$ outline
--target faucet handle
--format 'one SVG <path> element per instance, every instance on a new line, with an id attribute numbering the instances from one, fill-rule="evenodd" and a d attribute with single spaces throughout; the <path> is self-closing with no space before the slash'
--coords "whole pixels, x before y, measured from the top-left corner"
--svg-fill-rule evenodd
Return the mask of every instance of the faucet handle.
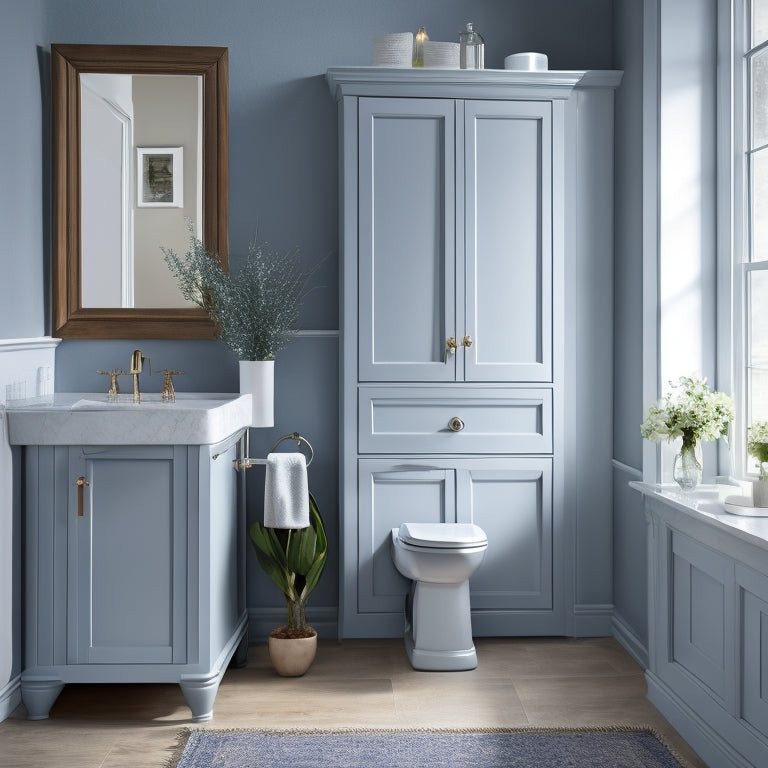
<path id="1" fill-rule="evenodd" d="M 175 390 L 173 385 L 172 376 L 177 375 L 184 375 L 186 371 L 165 369 L 161 371 L 164 375 L 164 382 L 161 397 L 162 401 L 175 402 Z"/>
<path id="2" fill-rule="evenodd" d="M 117 378 L 118 376 L 125 375 L 125 372 L 119 369 L 114 369 L 107 371 L 97 370 L 97 374 L 110 376 L 110 385 L 107 393 L 107 397 L 110 401 L 118 399 L 119 389 Z"/>

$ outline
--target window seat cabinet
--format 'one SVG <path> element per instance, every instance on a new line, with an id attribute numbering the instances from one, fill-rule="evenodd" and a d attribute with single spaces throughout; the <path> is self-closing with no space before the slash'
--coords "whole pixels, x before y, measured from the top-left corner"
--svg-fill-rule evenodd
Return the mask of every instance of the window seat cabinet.
<path id="1" fill-rule="evenodd" d="M 648 697 L 711 768 L 749 768 L 768 765 L 768 519 L 731 516 L 711 501 L 705 511 L 698 511 L 694 500 L 689 506 L 678 498 L 669 499 L 652 485 L 630 484 L 644 494 L 644 506 L 648 524 L 649 630 L 649 667 L 646 673 Z"/>
<path id="2" fill-rule="evenodd" d="M 243 663 L 247 649 L 244 571 L 244 508 L 239 476 L 232 468 L 242 430 L 217 445 L 66 446 L 61 444 L 23 447 L 25 482 L 25 654 L 21 685 L 23 701 L 31 719 L 45 719 L 65 683 L 175 682 L 180 685 L 195 721 L 210 720 L 219 682 L 235 652 Z"/>

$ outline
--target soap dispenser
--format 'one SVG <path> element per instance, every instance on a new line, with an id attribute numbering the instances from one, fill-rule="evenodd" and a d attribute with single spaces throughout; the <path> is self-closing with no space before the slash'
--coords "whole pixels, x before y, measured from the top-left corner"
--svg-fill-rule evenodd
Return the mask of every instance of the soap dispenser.
<path id="1" fill-rule="evenodd" d="M 473 23 L 469 21 L 466 25 L 466 29 L 459 34 L 460 48 L 460 69 L 484 69 L 484 39 L 473 27 Z"/>

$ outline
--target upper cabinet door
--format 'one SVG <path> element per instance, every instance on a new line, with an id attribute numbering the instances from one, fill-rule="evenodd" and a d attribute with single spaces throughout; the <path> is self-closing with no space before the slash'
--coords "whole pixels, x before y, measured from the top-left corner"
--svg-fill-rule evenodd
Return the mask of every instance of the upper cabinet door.
<path id="1" fill-rule="evenodd" d="M 464 103 L 464 171 L 465 177 L 464 202 L 466 309 L 464 335 L 471 337 L 472 345 L 464 348 L 464 378 L 468 381 L 528 381 L 543 382 L 552 380 L 552 233 L 553 227 L 552 102 L 468 101 Z"/>
<path id="2" fill-rule="evenodd" d="M 359 105 L 359 377 L 361 381 L 455 381 L 457 368 L 457 354 L 446 354 L 446 339 L 456 335 L 455 310 L 455 101 L 438 99 L 360 98 Z"/>

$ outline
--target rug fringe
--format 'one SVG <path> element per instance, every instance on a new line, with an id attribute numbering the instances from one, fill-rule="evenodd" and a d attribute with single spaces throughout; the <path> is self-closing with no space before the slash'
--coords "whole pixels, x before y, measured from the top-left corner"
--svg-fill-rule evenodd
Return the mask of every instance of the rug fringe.
<path id="1" fill-rule="evenodd" d="M 196 729 L 183 729 L 178 736 L 178 742 L 172 757 L 164 768 L 175 768 L 186 744 L 194 730 L 225 734 L 237 734 L 256 733 L 269 736 L 288 737 L 318 735 L 345 735 L 352 734 L 361 735 L 368 734 L 377 735 L 386 733 L 401 734 L 549 734 L 648 732 L 657 739 L 683 768 L 692 768 L 692 764 L 654 727 L 647 724 L 625 723 L 621 724 L 578 726 L 528 726 L 506 727 L 468 727 L 464 728 L 446 727 L 422 727 L 382 728 L 360 727 L 308 728 L 295 727 L 291 728 L 231 728 L 225 729 L 201 727 Z"/>
<path id="2" fill-rule="evenodd" d="M 189 728 L 184 728 L 177 734 L 176 743 L 170 756 L 165 763 L 163 768 L 176 768 L 181 758 L 183 752 L 194 730 Z"/>

